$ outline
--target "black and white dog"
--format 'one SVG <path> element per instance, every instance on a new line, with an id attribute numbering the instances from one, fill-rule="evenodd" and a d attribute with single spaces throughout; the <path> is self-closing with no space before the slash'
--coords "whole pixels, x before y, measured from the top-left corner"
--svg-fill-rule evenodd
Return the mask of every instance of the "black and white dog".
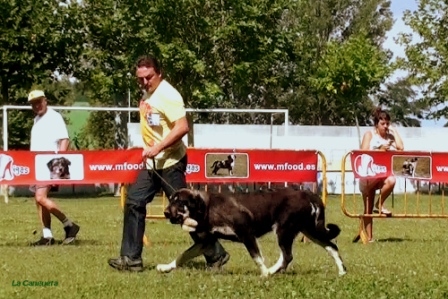
<path id="1" fill-rule="evenodd" d="M 50 179 L 70 179 L 70 174 L 69 167 L 71 163 L 68 159 L 63 157 L 58 157 L 60 158 L 54 158 L 50 160 L 47 164 L 47 166 L 50 172 Z"/>
<path id="2" fill-rule="evenodd" d="M 228 169 L 230 177 L 231 176 L 233 175 L 233 171 L 235 164 L 236 156 L 235 154 L 231 154 L 230 156 L 229 154 L 227 158 L 228 159 L 219 161 L 219 160 L 214 161 L 214 162 L 211 167 L 213 169 L 212 174 L 217 175 L 218 170 L 221 169 Z"/>
<path id="3" fill-rule="evenodd" d="M 261 192 L 226 195 L 219 193 L 208 193 L 196 190 L 182 189 L 172 195 L 170 203 L 163 213 L 174 224 L 180 224 L 185 231 L 195 231 L 202 240 L 206 241 L 211 236 L 243 243 L 254 261 L 260 267 L 261 275 L 265 277 L 285 270 L 293 258 L 292 247 L 295 238 L 301 232 L 311 240 L 326 249 L 335 261 L 340 275 L 347 273 L 339 253 L 337 245 L 331 241 L 341 233 L 339 227 L 334 224 L 325 225 L 325 215 L 324 206 L 319 196 L 309 191 L 289 189 L 286 188 L 269 192 Z M 277 236 L 277 241 L 281 251 L 280 256 L 276 264 L 269 268 L 266 267 L 256 239 L 273 230 Z M 204 253 L 203 243 L 195 243 L 172 262 L 168 264 L 157 264 L 157 270 L 161 272 L 168 272 L 181 266 L 191 259 Z"/>
<path id="4" fill-rule="evenodd" d="M 407 176 L 414 177 L 415 177 L 415 174 L 418 158 L 416 157 L 405 160 L 403 163 L 402 170 L 402 174 Z"/>

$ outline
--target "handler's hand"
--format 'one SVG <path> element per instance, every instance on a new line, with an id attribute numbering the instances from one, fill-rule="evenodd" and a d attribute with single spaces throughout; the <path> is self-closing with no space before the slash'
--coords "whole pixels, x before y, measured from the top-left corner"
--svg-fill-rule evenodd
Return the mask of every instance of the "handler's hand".
<path id="1" fill-rule="evenodd" d="M 160 152 L 161 151 L 157 145 L 154 146 L 146 148 L 142 151 L 142 158 L 144 159 L 148 158 L 152 158 L 158 155 Z"/>

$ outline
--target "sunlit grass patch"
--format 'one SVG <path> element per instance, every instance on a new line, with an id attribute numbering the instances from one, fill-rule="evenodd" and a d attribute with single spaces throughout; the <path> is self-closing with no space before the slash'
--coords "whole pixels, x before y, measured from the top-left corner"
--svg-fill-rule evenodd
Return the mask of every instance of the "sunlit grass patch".
<path id="1" fill-rule="evenodd" d="M 377 242 L 367 245 L 351 242 L 359 226 L 358 219 L 348 218 L 341 213 L 339 196 L 329 196 L 327 212 L 328 222 L 337 223 L 343 230 L 337 241 L 348 272 L 345 277 L 338 277 L 335 264 L 323 249 L 312 243 L 302 243 L 299 237 L 294 245 L 294 259 L 287 271 L 267 279 L 261 279 L 259 270 L 242 244 L 223 241 L 223 245 L 231 255 L 231 259 L 221 272 L 206 272 L 204 257 L 198 257 L 185 267 L 168 274 L 158 274 L 155 269 L 156 264 L 170 262 L 181 252 L 191 245 L 191 238 L 177 226 L 169 224 L 166 220 L 147 220 L 146 231 L 152 246 L 144 248 L 143 257 L 146 269 L 143 273 L 134 274 L 117 272 L 108 266 L 107 259 L 119 255 L 122 227 L 122 214 L 117 197 L 110 197 L 55 200 L 70 217 L 81 225 L 78 241 L 72 246 L 57 245 L 43 248 L 28 247 L 28 243 L 40 237 L 31 233 L 36 229 L 40 232 L 35 205 L 31 198 L 12 198 L 10 204 L 0 204 L 0 251 L 1 279 L 0 298 L 444 298 L 448 297 L 447 224 L 446 219 L 388 219 L 374 220 L 374 232 Z M 276 262 L 279 254 L 274 234 L 269 234 L 258 240 L 268 266 Z M 13 282 L 22 281 L 58 281 L 58 286 L 37 287 L 27 286 L 12 286 Z M 60 241 L 64 235 L 61 224 L 53 217 L 54 236 Z"/>

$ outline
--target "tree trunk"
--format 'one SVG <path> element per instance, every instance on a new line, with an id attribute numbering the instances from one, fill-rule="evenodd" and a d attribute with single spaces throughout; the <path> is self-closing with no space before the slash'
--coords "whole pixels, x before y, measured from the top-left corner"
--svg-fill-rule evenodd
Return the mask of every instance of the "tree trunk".
<path id="1" fill-rule="evenodd" d="M 194 147 L 194 128 L 193 113 L 187 113 L 187 119 L 189 128 L 189 132 L 187 135 L 188 143 L 188 147 Z"/>

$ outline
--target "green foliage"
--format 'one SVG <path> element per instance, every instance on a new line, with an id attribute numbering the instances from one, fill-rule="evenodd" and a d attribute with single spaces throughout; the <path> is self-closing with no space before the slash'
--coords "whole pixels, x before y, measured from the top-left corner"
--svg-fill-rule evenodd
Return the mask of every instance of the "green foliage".
<path id="1" fill-rule="evenodd" d="M 74 69 L 77 65 L 77 55 L 80 50 L 79 40 L 80 36 L 76 15 L 79 11 L 76 2 L 69 5 L 60 5 L 58 1 L 32 1 L 28 0 L 20 1 L 9 1 L 1 0 L 0 5 L 0 28 L 1 32 L 0 39 L 0 57 L 1 99 L 1 104 L 13 103 L 21 98 L 25 97 L 33 84 L 40 84 L 50 78 L 54 78 L 54 72 L 58 71 L 62 74 L 72 74 Z"/>
<path id="2" fill-rule="evenodd" d="M 291 37 L 294 44 L 294 60 L 293 74 L 294 80 L 291 87 L 291 92 L 283 96 L 283 101 L 289 109 L 293 123 L 298 123 L 310 125 L 353 125 L 358 117 L 361 125 L 369 122 L 370 113 L 373 103 L 367 95 L 372 95 L 379 87 L 380 83 L 384 81 L 389 73 L 389 58 L 390 54 L 380 49 L 386 33 L 392 27 L 392 18 L 390 10 L 390 1 L 375 0 L 359 1 L 342 1 L 301 1 L 299 9 L 290 13 L 284 20 L 292 29 L 296 37 Z M 375 54 L 376 59 L 370 63 L 370 56 L 361 56 L 370 52 Z M 338 92 L 345 81 L 344 94 Z"/>
<path id="3" fill-rule="evenodd" d="M 357 36 L 353 36 L 343 42 L 335 41 L 329 42 L 317 69 L 316 77 L 310 79 L 311 86 L 315 88 L 318 93 L 325 94 L 326 106 L 329 112 L 321 111 L 323 118 L 322 124 L 338 124 L 354 125 L 356 116 L 360 118 L 360 124 L 364 125 L 369 124 L 370 115 L 372 104 L 368 96 L 378 90 L 381 84 L 390 73 L 391 69 L 388 65 L 388 61 L 387 54 L 376 47 L 366 36 L 361 34 Z M 338 114 L 333 112 L 338 110 Z"/>
<path id="4" fill-rule="evenodd" d="M 290 121 L 294 124 L 312 124 L 338 125 L 369 124 L 371 108 L 377 104 L 372 100 L 387 95 L 379 89 L 394 68 L 390 61 L 391 53 L 382 49 L 386 32 L 391 28 L 393 20 L 389 0 L 312 0 L 287 1 L 279 0 L 212 1 L 208 0 L 154 0 L 150 5 L 145 1 L 115 0 L 71 2 L 66 4 L 55 1 L 34 2 L 0 0 L 0 69 L 1 103 L 26 103 L 26 95 L 32 86 L 45 84 L 62 104 L 73 104 L 75 96 L 81 95 L 89 100 L 90 106 L 127 106 L 129 90 L 133 107 L 137 106 L 141 94 L 134 78 L 134 63 L 141 54 L 153 54 L 161 60 L 165 77 L 182 93 L 188 108 L 287 108 L 290 112 Z M 429 105 L 433 107 L 444 102 L 444 76 L 446 48 L 444 44 L 444 4 L 431 0 L 424 0 L 419 13 L 406 15 L 406 20 L 423 38 L 422 42 L 411 46 L 407 37 L 403 36 L 402 42 L 407 44 L 408 62 L 399 64 L 415 71 L 411 83 L 429 84 L 420 108 L 398 111 L 401 105 L 395 105 L 391 99 L 382 102 L 404 118 L 413 118 L 406 113 L 419 113 Z M 111 113 L 104 118 L 92 116 L 86 129 L 77 133 L 78 140 L 85 148 L 94 146 L 121 147 L 116 141 L 125 134 L 122 120 L 126 113 Z M 268 115 L 245 115 L 195 114 L 191 122 L 271 123 Z M 56 71 L 65 76 L 75 76 L 78 80 L 75 94 L 64 95 L 65 86 L 56 85 Z M 26 146 L 26 129 L 13 124 L 12 141 L 18 147 Z M 138 114 L 132 114 L 132 121 L 138 121 Z M 285 120 L 274 118 L 274 124 Z M 405 121 L 406 125 L 414 125 L 418 123 Z M 442 109 L 434 118 L 443 115 Z"/>
<path id="5" fill-rule="evenodd" d="M 183 95 L 188 107 L 199 108 L 289 108 L 293 123 L 316 124 L 353 124 L 354 113 L 365 112 L 364 106 L 372 106 L 365 95 L 362 100 L 368 104 L 353 111 L 352 104 L 345 101 L 336 101 L 310 83 L 319 79 L 319 70 L 329 42 L 336 44 L 362 32 L 366 32 L 365 38 L 378 48 L 391 24 L 390 1 L 378 0 L 368 0 L 356 2 L 344 0 L 326 1 L 228 1 L 224 2 L 200 0 L 153 1 L 150 8 L 145 9 L 139 1 L 109 1 L 103 2 L 85 1 L 89 32 L 89 46 L 85 53 L 85 60 L 90 59 L 80 74 L 82 80 L 89 82 L 92 98 L 102 103 L 113 103 L 112 94 L 124 94 L 127 88 L 131 89 L 133 102 L 140 97 L 134 80 L 127 82 L 125 74 L 130 71 L 133 77 L 135 58 L 146 53 L 152 53 L 162 61 L 165 76 Z M 194 115 L 193 122 L 249 122 L 246 115 L 228 116 L 204 114 Z M 374 92 L 378 86 L 378 79 L 365 78 L 359 85 L 366 83 L 364 95 Z M 250 123 L 268 123 L 270 118 L 250 115 Z M 387 66 L 388 62 L 385 58 L 382 62 Z M 345 71 L 351 71 L 348 64 Z M 358 58 L 366 60 L 366 56 Z M 380 69 L 376 75 L 380 76 Z"/>
<path id="6" fill-rule="evenodd" d="M 417 93 L 413 90 L 408 78 L 399 79 L 395 82 L 385 84 L 385 90 L 383 90 L 376 95 L 377 100 L 379 104 L 388 107 L 392 120 L 396 123 L 398 123 L 405 127 L 420 127 L 420 119 L 423 119 L 424 115 L 425 107 L 421 102 L 417 100 Z"/>
<path id="7" fill-rule="evenodd" d="M 17 105 L 27 105 L 27 93 L 33 88 L 39 87 L 44 89 L 51 105 L 64 103 L 69 98 L 67 89 L 71 88 L 63 82 L 57 82 L 56 71 L 62 74 L 72 74 L 78 63 L 77 57 L 82 47 L 81 39 L 82 35 L 82 27 L 78 22 L 79 7 L 76 1 L 68 5 L 55 1 L 32 1 L 28 0 L 20 1 L 0 0 L 0 86 L 1 90 L 0 97 L 0 105 L 12 104 Z M 9 114 L 9 148 L 22 149 L 28 148 L 29 137 L 28 136 L 31 125 L 32 114 L 21 111 L 14 111 Z"/>
<path id="8" fill-rule="evenodd" d="M 417 10 L 413 12 L 406 11 L 404 15 L 404 22 L 411 27 L 414 33 L 406 34 L 401 34 L 399 41 L 405 48 L 406 58 L 401 61 L 402 67 L 410 72 L 411 82 L 423 88 L 422 97 L 420 100 L 425 107 L 429 110 L 429 117 L 438 119 L 442 116 L 448 117 L 448 107 L 446 104 L 448 93 L 448 86 L 447 73 L 448 47 L 446 41 L 448 37 L 448 6 L 446 1 L 428 0 L 421 0 Z"/>

